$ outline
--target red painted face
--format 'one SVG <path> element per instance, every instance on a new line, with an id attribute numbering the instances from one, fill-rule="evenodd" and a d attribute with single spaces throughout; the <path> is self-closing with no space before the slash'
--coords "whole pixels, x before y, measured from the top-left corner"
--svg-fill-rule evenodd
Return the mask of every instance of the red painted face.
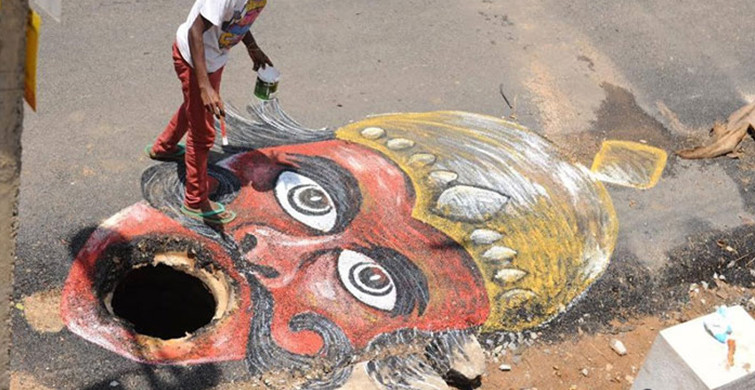
<path id="1" fill-rule="evenodd" d="M 324 345 L 320 334 L 310 331 L 294 331 L 290 325 L 299 314 L 317 314 L 341 329 L 354 348 L 361 349 L 376 336 L 405 328 L 414 328 L 428 331 L 466 328 L 483 323 L 488 313 L 486 293 L 479 272 L 469 255 L 446 235 L 411 216 L 414 200 L 412 185 L 399 168 L 380 154 L 361 146 L 343 141 L 336 140 L 315 143 L 270 148 L 238 155 L 228 160 L 225 165 L 240 178 L 243 187 L 230 206 L 239 216 L 227 229 L 239 244 L 246 260 L 266 271 L 257 273 L 258 281 L 271 293 L 274 304 L 271 328 L 273 340 L 291 353 L 313 355 Z"/>
<path id="2" fill-rule="evenodd" d="M 168 363 L 192 363 L 269 356 L 254 350 L 264 349 L 299 355 L 327 355 L 335 347 L 360 350 L 379 335 L 406 329 L 433 331 L 464 329 L 482 324 L 489 314 L 488 301 L 478 268 L 463 248 L 440 231 L 411 217 L 415 199 L 411 182 L 397 166 L 376 151 L 345 141 L 330 141 L 268 148 L 236 155 L 222 162 L 243 184 L 235 199 L 227 206 L 239 215 L 225 229 L 241 251 L 240 263 L 231 259 L 229 248 L 191 230 L 142 202 L 121 212 L 96 231 L 76 258 L 63 293 L 62 314 L 70 329 L 90 341 L 139 361 Z M 137 244 L 146 237 L 197 243 L 206 252 L 203 259 L 228 276 L 235 300 L 224 317 L 186 339 L 146 342 L 111 314 L 104 312 L 95 276 L 104 268 L 117 266 L 107 250 L 117 244 Z"/>

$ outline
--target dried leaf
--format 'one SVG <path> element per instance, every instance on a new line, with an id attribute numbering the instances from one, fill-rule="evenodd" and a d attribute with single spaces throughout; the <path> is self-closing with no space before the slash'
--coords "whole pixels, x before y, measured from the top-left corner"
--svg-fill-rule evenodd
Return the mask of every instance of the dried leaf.
<path id="1" fill-rule="evenodd" d="M 748 130 L 755 127 L 755 102 L 747 105 L 741 108 L 732 114 L 725 125 L 720 124 L 716 124 L 711 131 L 713 141 L 711 144 L 691 149 L 681 150 L 676 153 L 681 157 L 688 159 L 699 159 L 716 157 L 734 152 L 737 147 L 747 134 Z"/>
<path id="2" fill-rule="evenodd" d="M 720 123 L 721 122 L 716 122 L 713 126 L 709 133 L 709 135 L 715 138 L 718 138 L 726 134 L 727 128 L 726 124 Z"/>

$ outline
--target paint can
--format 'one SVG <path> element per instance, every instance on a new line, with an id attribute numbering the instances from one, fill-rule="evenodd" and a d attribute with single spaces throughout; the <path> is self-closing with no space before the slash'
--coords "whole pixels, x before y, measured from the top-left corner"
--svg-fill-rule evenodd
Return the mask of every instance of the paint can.
<path id="1" fill-rule="evenodd" d="M 257 79 L 254 92 L 255 96 L 263 100 L 268 100 L 272 99 L 277 91 L 280 75 L 278 70 L 271 66 L 264 66 L 257 71 Z"/>

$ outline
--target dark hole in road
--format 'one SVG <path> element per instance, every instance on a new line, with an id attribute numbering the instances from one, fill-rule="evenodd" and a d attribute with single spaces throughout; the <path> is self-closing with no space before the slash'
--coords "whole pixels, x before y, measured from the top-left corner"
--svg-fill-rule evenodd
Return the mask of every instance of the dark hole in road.
<path id="1" fill-rule="evenodd" d="M 214 297 L 208 288 L 200 279 L 163 264 L 138 268 L 130 271 L 117 286 L 112 296 L 112 308 L 115 315 L 131 323 L 137 333 L 163 339 L 181 338 L 209 323 L 215 314 L 216 304 Z"/>

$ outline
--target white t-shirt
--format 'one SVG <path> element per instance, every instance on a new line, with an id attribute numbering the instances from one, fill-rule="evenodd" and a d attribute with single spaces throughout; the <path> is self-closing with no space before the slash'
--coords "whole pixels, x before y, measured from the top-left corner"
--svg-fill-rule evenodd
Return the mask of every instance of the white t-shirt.
<path id="1" fill-rule="evenodd" d="M 203 35 L 207 71 L 211 73 L 226 65 L 229 49 L 242 39 L 266 4 L 266 0 L 196 0 L 185 23 L 181 24 L 177 31 L 177 46 L 183 58 L 193 67 L 193 63 L 189 46 L 188 32 L 191 26 L 200 14 L 213 25 Z"/>

